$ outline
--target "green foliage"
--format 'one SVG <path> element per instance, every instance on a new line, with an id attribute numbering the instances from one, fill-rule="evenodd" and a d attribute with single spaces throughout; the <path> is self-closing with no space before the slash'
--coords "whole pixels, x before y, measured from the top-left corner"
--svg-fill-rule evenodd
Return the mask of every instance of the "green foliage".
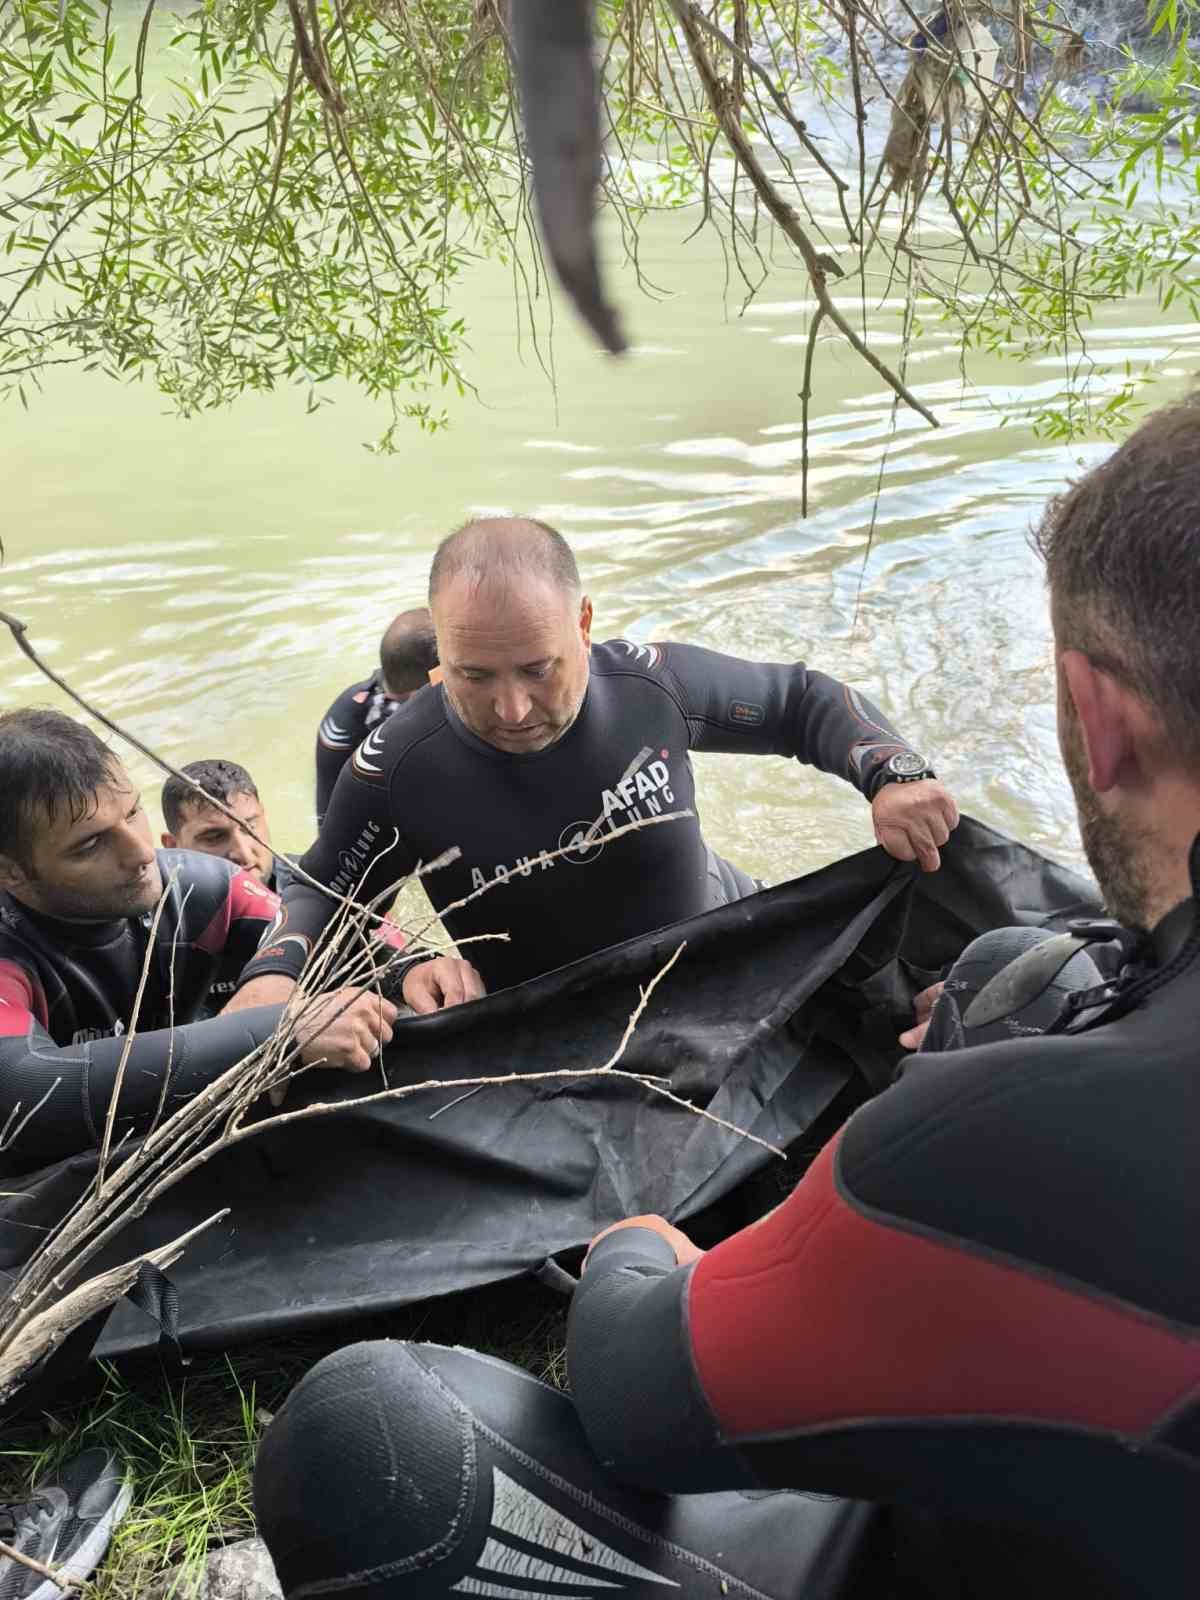
<path id="1" fill-rule="evenodd" d="M 404 420 L 441 427 L 440 392 L 465 387 L 463 319 L 454 310 L 455 281 L 473 255 L 490 251 L 513 263 L 519 283 L 539 284 L 497 0 L 206 0 L 180 16 L 89 0 L 0 0 L 0 390 L 25 402 L 46 367 L 73 362 L 123 380 L 149 378 L 183 415 L 290 384 L 313 410 L 347 380 L 386 407 L 379 449 L 390 449 Z M 892 114 L 880 83 L 898 86 L 895 14 L 833 0 L 718 0 L 705 6 L 707 48 L 750 146 L 765 151 L 774 185 L 819 250 L 837 259 L 868 337 L 875 305 L 903 282 L 960 331 L 963 350 L 1062 356 L 1066 388 L 1034 418 L 1048 432 L 1118 425 L 1122 412 L 1086 357 L 1088 328 L 1098 309 L 1138 293 L 1195 317 L 1200 300 L 1195 213 L 1200 187 L 1200 78 L 1190 43 L 1196 0 L 1149 0 L 1148 63 L 1077 41 L 1051 0 L 1031 14 L 1030 57 L 1015 95 L 1012 40 L 998 77 L 978 86 L 988 109 L 947 134 L 934 119 L 924 183 L 893 191 L 857 125 Z M 748 299 L 786 255 L 763 224 L 762 200 L 732 166 L 717 112 L 701 87 L 670 0 L 597 0 L 609 133 L 607 192 L 635 267 L 639 223 L 655 208 L 689 208 L 721 232 Z M 816 108 L 842 131 L 849 161 L 804 126 Z M 970 85 L 972 68 L 964 60 L 954 81 Z"/>
<path id="2" fill-rule="evenodd" d="M 314 7 L 330 82 L 341 86 L 338 98 L 323 96 L 305 72 L 285 16 L 264 0 L 209 0 L 180 21 L 148 8 L 136 21 L 86 0 L 18 0 L 8 13 L 0 55 L 0 236 L 4 297 L 0 310 L 0 379 L 17 392 L 47 364 L 73 360 L 123 379 L 148 374 L 184 415 L 283 383 L 300 385 L 310 409 L 321 403 L 329 379 L 344 377 L 426 427 L 440 422 L 431 400 L 444 386 L 462 387 L 458 353 L 463 329 L 450 304 L 453 281 L 470 253 L 504 230 L 489 190 L 512 184 L 511 160 L 480 161 L 496 125 L 494 67 L 481 60 L 474 94 L 460 97 L 452 120 L 437 107 L 467 49 L 466 6 L 433 3 L 396 21 L 362 4 Z"/>

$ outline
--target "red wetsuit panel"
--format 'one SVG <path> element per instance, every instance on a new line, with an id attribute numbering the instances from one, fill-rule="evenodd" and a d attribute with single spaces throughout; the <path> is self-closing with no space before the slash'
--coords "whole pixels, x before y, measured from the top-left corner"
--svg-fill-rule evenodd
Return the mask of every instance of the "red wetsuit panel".
<path id="1" fill-rule="evenodd" d="M 690 1339 L 702 1388 L 726 1439 L 734 1440 L 878 1418 L 1021 1418 L 1136 1433 L 1149 1429 L 1200 1381 L 1200 1339 L 1118 1301 L 949 1238 L 921 1234 L 855 1209 L 836 1189 L 836 1140 L 826 1147 L 793 1195 L 773 1214 L 710 1251 L 694 1268 L 688 1298 Z"/>
<path id="2" fill-rule="evenodd" d="M 257 933 L 251 928 L 246 950 L 246 960 L 252 955 L 258 939 L 275 918 L 280 904 L 278 896 L 245 870 L 238 870 L 231 879 L 227 898 L 209 924 L 194 941 L 197 947 L 213 955 L 218 955 L 225 951 L 232 930 L 240 921 L 257 925 Z"/>
<path id="3" fill-rule="evenodd" d="M 25 1037 L 35 1020 L 44 1028 L 48 1028 L 48 1009 L 45 995 L 40 982 L 15 963 L 8 961 L 0 961 L 0 1037 Z"/>

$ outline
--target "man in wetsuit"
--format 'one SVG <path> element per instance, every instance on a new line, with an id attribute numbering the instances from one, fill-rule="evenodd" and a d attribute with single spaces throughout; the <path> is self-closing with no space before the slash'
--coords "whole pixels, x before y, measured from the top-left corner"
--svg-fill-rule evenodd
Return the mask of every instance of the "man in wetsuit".
<path id="1" fill-rule="evenodd" d="M 381 639 L 379 668 L 367 679 L 349 686 L 336 697 L 320 723 L 316 746 L 316 812 L 318 827 L 322 823 L 339 774 L 355 748 L 373 728 L 389 717 L 429 681 L 429 674 L 437 665 L 437 650 L 432 621 L 427 607 L 408 609 L 396 616 Z"/>
<path id="2" fill-rule="evenodd" d="M 1200 396 L 1151 417 L 1117 452 L 1050 505 L 1041 527 L 1056 645 L 1060 742 L 1087 853 L 1117 923 L 1075 925 L 1077 939 L 1017 929 L 1028 951 L 1008 968 L 1014 930 L 984 935 L 956 963 L 922 1046 L 896 1084 L 856 1113 L 778 1210 L 703 1254 L 661 1217 L 633 1217 L 594 1241 L 571 1311 L 567 1352 L 573 1404 L 513 1369 L 470 1353 L 402 1343 L 353 1345 L 320 1363 L 285 1404 L 261 1446 L 256 1494 L 259 1520 L 287 1596 L 388 1600 L 393 1596 L 732 1596 L 792 1600 L 897 1594 L 895 1572 L 855 1584 L 850 1571 L 868 1501 L 889 1508 L 881 1549 L 907 1561 L 915 1596 L 1185 1600 L 1200 1568 L 1200 740 Z M 1085 943 L 1115 936 L 1123 957 L 1093 965 Z"/>
<path id="3" fill-rule="evenodd" d="M 276 914 L 278 900 L 252 874 L 216 857 L 188 851 L 155 851 L 141 799 L 120 762 L 86 726 L 52 710 L 26 709 L 0 715 L 0 1030 L 0 1111 L 5 1171 L 24 1170 L 96 1146 L 106 1120 L 144 968 L 146 985 L 121 1084 L 115 1137 L 145 1132 L 163 1100 L 167 1114 L 270 1036 L 284 1016 L 283 1008 L 271 1005 L 208 1017 L 212 997 L 230 986 Z M 315 1004 L 295 1026 L 305 1062 L 365 1072 L 390 1034 L 395 1008 L 375 995 L 344 989 Z M 153 910 L 165 894 L 148 969 L 145 964 Z"/>
<path id="4" fill-rule="evenodd" d="M 443 542 L 432 561 L 429 593 L 444 681 L 416 695 L 402 715 L 373 729 L 342 773 L 319 839 L 302 861 L 309 874 L 340 892 L 377 893 L 396 878 L 458 846 L 462 856 L 423 880 L 452 937 L 474 939 L 470 963 L 436 959 L 405 978 L 405 992 L 422 1012 L 507 986 L 752 892 L 754 883 L 707 848 L 696 815 L 691 749 L 790 756 L 842 777 L 870 800 L 878 841 L 895 856 L 934 871 L 958 810 L 926 764 L 866 699 L 839 681 L 800 665 L 760 665 L 684 644 L 591 643 L 592 607 L 582 592 L 573 554 L 559 534 L 539 523 L 521 519 L 474 521 Z M 327 897 L 297 884 L 284 896 L 285 933 L 245 970 L 246 1003 L 284 997 L 330 917 Z M 609 840 L 620 827 L 684 812 L 684 816 Z M 509 941 L 480 938 L 504 929 Z"/>
<path id="5" fill-rule="evenodd" d="M 164 782 L 160 801 L 166 827 L 160 838 L 164 848 L 190 850 L 218 856 L 250 874 L 279 896 L 293 879 L 289 858 L 272 852 L 269 820 L 253 778 L 243 766 L 224 759 L 203 759 L 186 764 L 179 771 L 194 782 L 190 785 L 173 775 Z M 224 811 L 209 803 L 206 796 L 222 802 Z"/>

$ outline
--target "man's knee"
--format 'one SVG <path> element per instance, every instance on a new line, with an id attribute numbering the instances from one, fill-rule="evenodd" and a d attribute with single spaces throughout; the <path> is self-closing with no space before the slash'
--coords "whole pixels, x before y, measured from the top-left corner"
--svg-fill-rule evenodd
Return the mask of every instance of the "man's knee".
<path id="1" fill-rule="evenodd" d="M 306 1580 L 344 1580 L 348 1574 L 431 1565 L 447 1542 L 460 1534 L 468 1498 L 461 1468 L 470 1446 L 470 1420 L 443 1395 L 435 1393 L 431 1376 L 403 1342 L 381 1340 L 350 1345 L 322 1359 L 296 1386 L 266 1432 L 257 1455 L 254 1492 L 257 1519 L 286 1595 Z M 422 1475 L 396 1470 L 397 1461 L 426 1464 Z"/>

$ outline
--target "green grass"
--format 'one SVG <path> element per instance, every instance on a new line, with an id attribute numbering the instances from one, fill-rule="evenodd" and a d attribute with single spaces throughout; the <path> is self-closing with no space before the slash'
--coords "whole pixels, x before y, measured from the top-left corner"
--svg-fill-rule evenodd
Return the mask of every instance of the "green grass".
<path id="1" fill-rule="evenodd" d="M 158 1366 L 129 1374 L 103 1367 L 89 1396 L 17 1422 L 0 1434 L 0 1497 L 19 1497 L 58 1463 L 83 1449 L 103 1444 L 124 1459 L 134 1483 L 134 1500 L 94 1586 L 94 1600 L 134 1600 L 147 1594 L 163 1573 L 184 1562 L 196 1572 L 210 1548 L 254 1533 L 251 1485 L 254 1453 L 263 1429 L 301 1375 L 326 1352 L 360 1338 L 394 1337 L 463 1344 L 511 1360 L 560 1387 L 565 1383 L 565 1301 L 527 1279 L 416 1307 L 369 1323 L 309 1337 L 289 1337 L 222 1355 L 194 1357 L 182 1376 L 170 1377 Z"/>

